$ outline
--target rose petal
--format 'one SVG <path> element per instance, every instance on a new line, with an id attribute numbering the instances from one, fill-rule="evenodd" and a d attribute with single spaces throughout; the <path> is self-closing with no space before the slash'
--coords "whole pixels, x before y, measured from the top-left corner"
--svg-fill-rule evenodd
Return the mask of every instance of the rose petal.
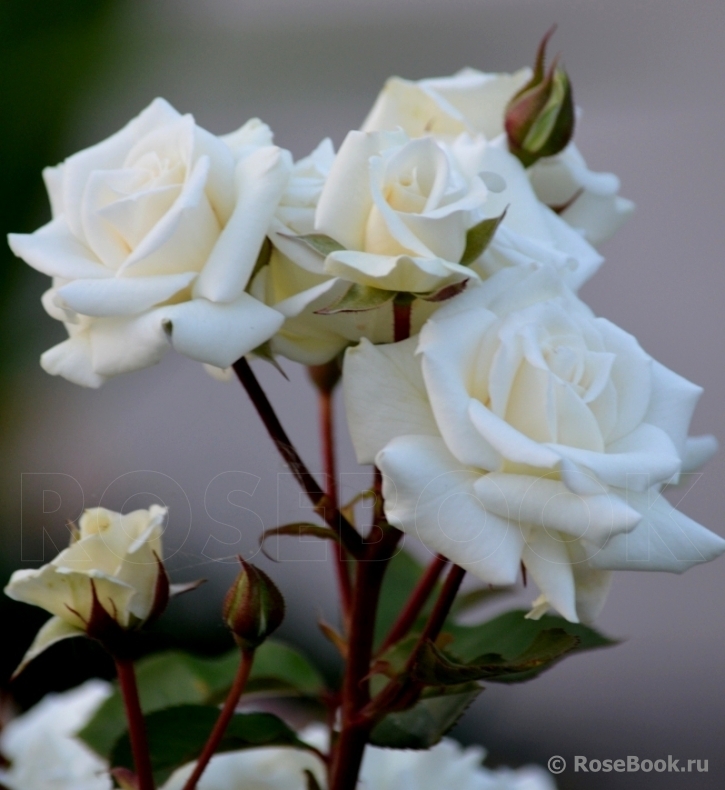
<path id="1" fill-rule="evenodd" d="M 255 151 L 238 163 L 235 174 L 237 202 L 233 213 L 218 239 L 195 285 L 194 295 L 216 302 L 232 302 L 239 298 L 247 284 L 276 208 L 288 179 L 291 168 L 291 159 L 287 152 L 275 147 L 265 147 Z"/>
<path id="2" fill-rule="evenodd" d="M 606 547 L 595 554 L 589 561 L 592 567 L 613 570 L 636 570 L 682 572 L 699 563 L 710 561 L 725 552 L 725 541 L 671 506 L 655 489 L 641 493 L 627 492 L 628 504 L 639 511 L 644 518 L 631 533 L 614 536 Z"/>
<path id="3" fill-rule="evenodd" d="M 493 584 L 512 584 L 518 575 L 523 539 L 519 529 L 485 510 L 475 493 L 474 484 L 480 474 L 464 467 L 449 453 L 442 439 L 426 436 L 405 436 L 394 439 L 376 456 L 376 463 L 383 473 L 383 490 L 387 519 L 402 530 L 418 537 L 431 552 L 440 553 L 484 581 Z"/>
<path id="4" fill-rule="evenodd" d="M 419 360 L 415 357 L 416 337 L 399 343 L 376 347 L 364 338 L 357 347 L 348 349 L 345 355 L 343 381 L 345 404 L 349 428 L 359 464 L 373 463 L 377 453 L 395 437 L 409 434 L 437 436 L 438 430 L 427 398 Z"/>
<path id="5" fill-rule="evenodd" d="M 137 278 L 87 279 L 76 279 L 55 291 L 71 309 L 88 316 L 98 316 L 131 315 L 144 312 L 159 303 L 164 302 L 180 291 L 188 287 L 197 275 L 195 271 L 177 274 L 161 275 Z"/>
<path id="6" fill-rule="evenodd" d="M 546 530 L 560 531 L 577 538 L 583 538 L 598 546 L 603 546 L 612 535 L 632 530 L 641 519 L 641 515 L 615 494 L 607 492 L 604 486 L 600 486 L 600 493 L 588 496 L 581 496 L 573 493 L 560 481 L 551 478 L 505 473 L 491 473 L 481 477 L 474 485 L 476 493 L 488 511 L 513 522 Z"/>
<path id="7" fill-rule="evenodd" d="M 160 322 L 167 330 L 172 344 L 177 351 L 193 359 L 223 368 L 228 366 L 266 341 L 281 327 L 285 317 L 247 294 L 243 293 L 232 303 L 216 303 L 199 298 L 180 304 L 154 310 Z"/>

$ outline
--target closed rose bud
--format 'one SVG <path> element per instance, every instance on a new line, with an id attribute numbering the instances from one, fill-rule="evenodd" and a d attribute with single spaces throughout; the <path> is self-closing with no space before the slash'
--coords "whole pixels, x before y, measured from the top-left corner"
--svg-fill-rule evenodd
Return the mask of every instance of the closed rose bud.
<path id="1" fill-rule="evenodd" d="M 233 633 L 238 644 L 244 649 L 254 649 L 267 639 L 279 626 L 284 618 L 285 606 L 283 596 L 269 576 L 258 568 L 240 558 L 242 569 L 228 592 L 224 602 L 223 615 L 224 621 Z"/>
<path id="2" fill-rule="evenodd" d="M 506 110 L 505 125 L 510 150 L 527 168 L 541 158 L 555 156 L 565 148 L 573 136 L 575 119 L 572 90 L 568 76 L 555 60 L 546 72 L 545 67 L 546 46 L 555 29 L 553 27 L 544 37 L 540 43 L 531 80 L 510 100 Z"/>

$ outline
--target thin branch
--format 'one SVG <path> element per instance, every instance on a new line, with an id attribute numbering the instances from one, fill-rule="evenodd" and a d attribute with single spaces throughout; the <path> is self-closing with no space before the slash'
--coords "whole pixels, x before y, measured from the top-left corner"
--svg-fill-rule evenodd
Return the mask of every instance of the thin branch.
<path id="1" fill-rule="evenodd" d="M 443 571 L 449 560 L 440 554 L 435 557 L 421 577 L 400 614 L 394 623 L 380 648 L 380 653 L 384 652 L 407 634 L 420 614 Z"/>
<path id="2" fill-rule="evenodd" d="M 327 496 L 305 465 L 281 424 L 273 408 L 246 359 L 241 357 L 233 366 L 235 373 L 246 390 L 276 447 L 321 517 L 338 533 L 348 551 L 356 557 L 361 556 L 365 542 L 349 521 L 340 513 L 339 509 L 331 507 Z"/>
<path id="3" fill-rule="evenodd" d="M 126 659 L 114 658 L 120 687 L 124 703 L 129 730 L 129 734 L 139 790 L 154 790 L 155 786 L 152 769 L 143 714 L 140 703 L 133 662 Z"/>
<path id="4" fill-rule="evenodd" d="M 194 790 L 209 762 L 215 753 L 234 714 L 247 682 L 254 661 L 254 650 L 246 650 L 242 649 L 238 669 L 232 686 L 227 696 L 223 707 L 211 733 L 208 738 L 192 773 L 184 786 L 183 790 Z"/>

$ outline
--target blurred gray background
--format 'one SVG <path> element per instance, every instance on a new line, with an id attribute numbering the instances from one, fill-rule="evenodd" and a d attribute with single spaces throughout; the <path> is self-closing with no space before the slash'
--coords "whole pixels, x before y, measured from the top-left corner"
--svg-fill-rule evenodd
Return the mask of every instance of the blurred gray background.
<path id="1" fill-rule="evenodd" d="M 511 70 L 531 62 L 536 43 L 552 22 L 560 24 L 551 49 L 562 52 L 584 115 L 576 139 L 591 167 L 620 174 L 623 194 L 637 202 L 637 214 L 604 249 L 607 262 L 582 293 L 596 311 L 634 333 L 653 356 L 705 388 L 693 430 L 725 436 L 722 413 L 725 270 L 725 92 L 725 4 L 720 0 L 161 0 L 73 2 L 80 14 L 72 23 L 44 16 L 53 3 L 27 0 L 22 13 L 5 17 L 13 0 L 0 15 L 14 24 L 5 77 L 15 97 L 2 118 L 8 172 L 16 179 L 5 183 L 4 217 L 14 230 L 31 230 L 44 220 L 39 169 L 114 132 L 159 94 L 215 133 L 229 132 L 254 115 L 272 125 L 277 142 L 301 157 L 327 135 L 339 146 L 347 130 L 358 126 L 388 75 L 416 78 L 449 74 L 467 65 L 486 70 Z M 63 329 L 43 313 L 38 301 L 47 281 L 6 256 L 2 300 L 3 356 L 1 406 L 2 574 L 53 554 L 67 540 L 63 523 L 88 505 L 146 506 L 153 497 L 169 503 L 172 515 L 166 541 L 175 578 L 209 577 L 210 584 L 171 612 L 164 638 L 214 649 L 226 644 L 218 618 L 219 598 L 236 570 L 224 557 L 254 551 L 259 527 L 311 516 L 266 438 L 240 386 L 217 384 L 195 363 L 170 355 L 157 368 L 122 377 L 93 392 L 45 375 L 36 362 L 41 351 L 63 338 Z M 569 659 L 529 685 L 488 687 L 458 730 L 460 739 L 485 744 L 494 763 L 545 762 L 549 756 L 709 759 L 708 774 L 562 774 L 560 788 L 722 788 L 725 777 L 725 559 L 678 576 L 619 573 L 598 626 L 624 643 L 612 649 Z M 334 671 L 333 655 L 315 628 L 319 613 L 334 621 L 333 575 L 321 545 L 284 545 L 281 564 L 267 565 L 288 595 L 287 637 L 307 644 Z M 257 364 L 260 376 L 313 469 L 319 468 L 314 394 L 301 369 L 286 363 L 289 383 L 270 367 Z M 709 465 L 679 507 L 722 536 L 725 505 L 724 453 Z M 368 485 L 369 473 L 356 467 L 340 411 L 341 466 L 348 494 Z M 32 633 L 34 613 L 3 603 L 17 633 Z M 51 657 L 27 681 L 58 685 Z M 86 661 L 85 647 L 73 646 L 65 659 Z M 528 589 L 515 600 L 526 605 L 535 593 Z"/>

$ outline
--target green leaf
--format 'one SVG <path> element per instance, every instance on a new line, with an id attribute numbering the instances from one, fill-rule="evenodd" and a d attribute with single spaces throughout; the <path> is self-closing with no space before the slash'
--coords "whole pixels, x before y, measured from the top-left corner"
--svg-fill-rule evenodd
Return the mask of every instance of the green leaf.
<path id="1" fill-rule="evenodd" d="M 467 664 L 478 660 L 487 654 L 495 654 L 510 662 L 526 654 L 527 650 L 534 645 L 539 634 L 556 628 L 575 638 L 579 641 L 569 652 L 574 653 L 614 645 L 616 642 L 600 634 L 595 630 L 583 624 L 569 622 L 559 616 L 546 615 L 539 620 L 525 619 L 526 610 L 512 610 L 482 624 L 474 626 L 463 626 L 448 622 L 443 630 L 454 638 L 446 647 L 446 654 L 456 658 Z M 541 667 L 519 674 L 490 678 L 494 682 L 515 682 L 533 677 L 546 667 Z"/>
<path id="2" fill-rule="evenodd" d="M 299 242 L 310 248 L 325 258 L 330 254 L 334 252 L 347 249 L 343 245 L 327 235 L 314 233 L 304 235 L 280 234 L 285 238 Z"/>
<path id="3" fill-rule="evenodd" d="M 459 663 L 451 659 L 430 641 L 423 646 L 411 670 L 411 675 L 414 680 L 432 686 L 447 686 L 476 681 L 510 677 L 543 670 L 563 655 L 577 646 L 578 638 L 558 628 L 540 631 L 531 643 L 521 654 L 510 660 L 505 659 L 498 653 L 488 653 L 469 663 Z"/>
<path id="4" fill-rule="evenodd" d="M 499 217 L 485 219 L 476 225 L 469 229 L 466 235 L 466 245 L 460 261 L 460 265 L 468 266 L 475 262 L 483 253 L 490 243 L 495 233 L 506 214 L 507 208 Z"/>
<path id="5" fill-rule="evenodd" d="M 154 778 L 158 784 L 163 783 L 175 769 L 197 758 L 203 747 L 219 715 L 219 710 L 216 706 L 184 705 L 155 712 L 145 717 L 146 731 Z M 290 746 L 305 749 L 305 744 L 298 739 L 294 731 L 278 717 L 268 713 L 248 713 L 234 715 L 217 749 L 217 753 L 267 746 Z M 128 733 L 124 733 L 114 745 L 110 758 L 111 766 L 132 768 L 134 763 Z"/>
<path id="6" fill-rule="evenodd" d="M 456 690 L 452 693 L 421 698 L 415 705 L 406 711 L 387 714 L 372 730 L 370 740 L 371 745 L 387 748 L 406 749 L 427 749 L 437 744 L 446 733 L 453 727 L 482 689 L 474 684 Z"/>
<path id="7" fill-rule="evenodd" d="M 380 644 L 397 618 L 404 604 L 414 589 L 424 570 L 423 566 L 407 552 L 403 550 L 397 553 L 390 562 L 386 570 L 381 590 L 375 626 L 375 640 L 376 646 Z M 423 610 L 424 615 L 428 613 L 437 596 L 441 585 L 437 585 Z"/>
<path id="8" fill-rule="evenodd" d="M 315 314 L 326 315 L 331 315 L 343 312 L 360 312 L 374 309 L 395 298 L 396 292 L 353 283 L 347 291 L 338 299 L 327 307 L 317 310 Z"/>
<path id="9" fill-rule="evenodd" d="M 238 666 L 239 650 L 234 650 L 220 657 L 202 658 L 176 651 L 163 652 L 144 658 L 136 663 L 136 672 L 142 709 L 146 714 L 183 704 L 203 704 L 220 701 L 231 686 Z M 316 696 L 324 690 L 324 682 L 315 668 L 296 650 L 278 641 L 269 640 L 257 649 L 253 666 L 247 686 L 248 691 L 270 690 L 307 696 Z M 114 744 L 127 727 L 122 697 L 117 689 L 99 708 L 92 719 L 79 733 L 79 737 L 103 758 L 108 757 Z"/>
<path id="10" fill-rule="evenodd" d="M 316 668 L 299 652 L 286 644 L 273 640 L 269 640 L 257 649 L 254 662 L 247 685 L 247 691 L 277 690 L 309 697 L 316 697 L 325 691 L 324 680 Z"/>

